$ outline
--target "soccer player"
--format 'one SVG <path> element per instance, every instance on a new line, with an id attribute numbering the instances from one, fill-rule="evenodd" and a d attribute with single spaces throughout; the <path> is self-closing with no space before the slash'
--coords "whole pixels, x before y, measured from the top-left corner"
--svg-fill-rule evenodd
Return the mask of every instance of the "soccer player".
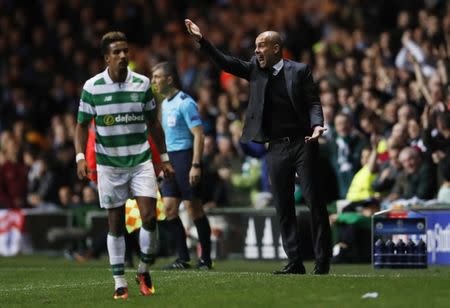
<path id="1" fill-rule="evenodd" d="M 154 262 L 157 242 L 156 227 L 156 207 L 157 187 L 155 171 L 151 162 L 151 150 L 147 139 L 149 131 L 162 156 L 161 168 L 167 177 L 173 176 L 173 170 L 167 154 L 162 127 L 156 115 L 156 105 L 151 89 L 149 79 L 128 69 L 128 46 L 126 36 L 120 32 L 108 32 L 102 37 L 101 48 L 107 67 L 104 71 L 86 82 L 81 93 L 75 137 L 77 172 L 80 179 L 87 177 L 88 167 L 84 156 L 88 132 L 88 125 L 93 117 L 95 122 L 96 140 L 95 147 L 100 205 L 108 211 L 109 232 L 107 238 L 107 247 L 115 284 L 114 299 L 128 299 L 128 288 L 124 273 L 125 243 L 124 239 L 125 225 L 125 202 L 131 196 L 137 200 L 142 220 L 142 226 L 139 237 L 141 255 L 136 277 L 142 295 L 148 296 L 154 294 L 154 287 L 149 271 L 149 266 Z"/>
<path id="2" fill-rule="evenodd" d="M 174 263 L 170 264 L 166 269 L 185 269 L 190 267 L 190 258 L 187 247 L 185 229 L 177 213 L 181 200 L 186 207 L 190 216 L 193 220 L 197 230 L 201 247 L 201 255 L 196 268 L 203 269 L 211 269 L 212 265 L 210 256 L 211 244 L 210 239 L 211 231 L 209 222 L 203 210 L 199 197 L 199 184 L 201 177 L 201 160 L 204 138 L 202 124 L 196 103 L 190 96 L 180 90 L 179 78 L 174 65 L 167 62 L 162 62 L 153 67 L 152 83 L 155 89 L 165 97 L 162 103 L 162 124 L 165 134 L 168 154 L 175 171 L 175 177 L 171 179 L 164 179 L 161 190 L 166 216 L 168 220 L 169 229 L 176 245 L 178 256 Z"/>

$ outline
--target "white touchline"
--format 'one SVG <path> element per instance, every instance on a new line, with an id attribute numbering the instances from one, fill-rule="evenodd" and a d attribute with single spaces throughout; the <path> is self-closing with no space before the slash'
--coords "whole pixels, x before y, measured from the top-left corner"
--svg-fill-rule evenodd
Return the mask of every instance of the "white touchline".
<path id="1" fill-rule="evenodd" d="M 7 293 L 11 292 L 24 291 L 28 291 L 38 289 L 48 289 L 69 288 L 73 288 L 89 286 L 97 286 L 102 285 L 106 287 L 110 287 L 104 282 L 93 282 L 89 283 L 69 284 L 45 285 L 39 285 L 23 287 L 12 288 L 4 289 L 0 289 L 0 294 L 4 292 Z"/>

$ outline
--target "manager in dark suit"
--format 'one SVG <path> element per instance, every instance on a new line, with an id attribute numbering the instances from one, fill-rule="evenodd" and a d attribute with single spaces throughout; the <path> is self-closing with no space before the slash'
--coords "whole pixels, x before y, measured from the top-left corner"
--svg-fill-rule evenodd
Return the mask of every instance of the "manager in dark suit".
<path id="1" fill-rule="evenodd" d="M 312 219 L 312 231 L 316 261 L 313 274 L 327 274 L 329 270 L 329 260 L 331 252 L 330 231 L 327 211 L 321 195 L 317 162 L 319 156 L 317 139 L 327 130 L 323 126 L 323 113 L 309 66 L 282 58 L 282 42 L 279 33 L 272 31 L 262 32 L 256 39 L 255 56 L 248 62 L 223 54 L 202 36 L 199 27 L 190 20 L 186 19 L 185 24 L 190 35 L 199 42 L 201 47 L 220 68 L 232 74 L 250 81 L 250 97 L 245 119 L 245 123 L 241 140 L 245 142 L 252 141 L 263 143 L 268 142 L 267 160 L 274 202 L 279 220 L 284 249 L 289 259 L 288 265 L 274 274 L 302 274 L 306 272 L 303 263 L 294 203 L 294 183 L 296 174 L 298 175 L 304 197 L 311 211 Z"/>

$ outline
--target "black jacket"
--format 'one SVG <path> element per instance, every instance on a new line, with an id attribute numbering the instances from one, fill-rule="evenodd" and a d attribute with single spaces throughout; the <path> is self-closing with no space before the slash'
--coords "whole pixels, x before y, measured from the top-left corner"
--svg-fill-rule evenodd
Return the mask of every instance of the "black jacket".
<path id="1" fill-rule="evenodd" d="M 250 96 L 241 141 L 246 143 L 252 140 L 258 142 L 264 142 L 268 141 L 262 132 L 262 123 L 265 94 L 266 85 L 268 81 L 268 71 L 261 69 L 255 56 L 249 62 L 230 56 L 226 55 L 216 48 L 206 39 L 202 38 L 199 42 L 202 50 L 222 69 L 227 72 L 244 79 L 248 80 L 250 84 Z M 284 71 L 288 94 L 293 107 L 297 114 L 302 131 L 298 134 L 306 136 L 310 135 L 313 127 L 318 125 L 323 127 L 323 113 L 310 67 L 308 65 L 284 59 Z"/>

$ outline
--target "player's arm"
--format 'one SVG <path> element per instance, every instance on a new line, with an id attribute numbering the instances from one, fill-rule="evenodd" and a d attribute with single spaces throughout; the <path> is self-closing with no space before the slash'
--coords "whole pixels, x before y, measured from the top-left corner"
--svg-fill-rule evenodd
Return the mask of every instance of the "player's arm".
<path id="1" fill-rule="evenodd" d="M 305 98 L 306 103 L 309 110 L 310 123 L 312 131 L 311 136 L 305 136 L 305 142 L 311 142 L 315 141 L 327 130 L 324 126 L 324 121 L 322 108 L 318 94 L 318 89 L 315 82 L 314 82 L 311 69 L 309 65 L 306 65 L 302 71 L 303 75 L 301 79 L 303 97 Z"/>
<path id="2" fill-rule="evenodd" d="M 160 121 L 156 116 L 153 120 L 148 122 L 149 134 L 150 132 L 151 137 L 159 152 L 161 156 L 162 155 L 167 152 L 167 150 L 165 142 L 165 137 L 162 126 Z"/>
<path id="3" fill-rule="evenodd" d="M 89 90 L 90 88 L 88 83 L 86 83 L 83 88 L 80 98 L 78 113 L 77 118 L 77 122 L 74 139 L 74 144 L 76 152 L 77 174 L 80 179 L 87 177 L 88 173 L 88 166 L 87 162 L 85 158 L 85 153 L 88 136 L 88 125 L 96 114 L 93 97 Z"/>
<path id="4" fill-rule="evenodd" d="M 203 127 L 201 124 L 190 129 L 194 137 L 193 142 L 193 156 L 192 163 L 189 175 L 189 180 L 191 185 L 195 185 L 199 183 L 201 176 L 201 171 L 200 164 L 203 151 L 204 139 Z"/>
<path id="5" fill-rule="evenodd" d="M 75 149 L 77 154 L 76 158 L 77 166 L 77 174 L 80 180 L 88 176 L 88 167 L 87 162 L 84 156 L 85 151 L 88 137 L 88 126 L 85 124 L 77 123 L 75 131 L 74 141 Z"/>
<path id="6" fill-rule="evenodd" d="M 148 126 L 150 135 L 160 154 L 161 162 L 161 167 L 166 177 L 171 177 L 174 175 L 174 171 L 169 159 L 165 142 L 165 137 L 163 129 L 158 117 L 154 117 L 151 121 L 148 121 Z"/>
<path id="7" fill-rule="evenodd" d="M 192 186 L 198 185 L 201 177 L 201 167 L 200 165 L 203 152 L 204 139 L 203 126 L 196 102 L 189 98 L 184 100 L 180 107 L 181 113 L 187 126 L 188 126 L 193 136 L 193 156 L 190 170 L 189 175 L 189 181 Z"/>
<path id="8" fill-rule="evenodd" d="M 243 78 L 249 80 L 250 68 L 250 63 L 229 55 L 226 55 L 219 50 L 211 44 L 208 40 L 204 38 L 199 27 L 195 23 L 188 19 L 185 19 L 185 24 L 188 32 L 200 45 L 202 50 L 206 52 L 211 59 L 223 70 L 238 77 Z"/>

